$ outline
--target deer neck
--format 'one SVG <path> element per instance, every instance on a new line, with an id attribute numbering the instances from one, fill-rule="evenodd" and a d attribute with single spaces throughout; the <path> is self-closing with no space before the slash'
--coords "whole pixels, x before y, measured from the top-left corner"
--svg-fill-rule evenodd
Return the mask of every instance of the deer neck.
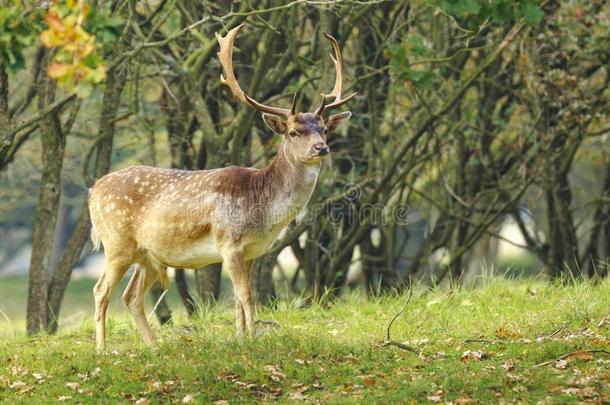
<path id="1" fill-rule="evenodd" d="M 285 143 L 282 143 L 277 154 L 270 164 L 262 171 L 262 175 L 266 178 L 264 182 L 270 186 L 268 195 L 269 219 L 272 225 L 279 224 L 285 225 L 292 221 L 308 203 L 315 188 L 322 163 L 305 164 L 296 160 L 288 151 Z"/>

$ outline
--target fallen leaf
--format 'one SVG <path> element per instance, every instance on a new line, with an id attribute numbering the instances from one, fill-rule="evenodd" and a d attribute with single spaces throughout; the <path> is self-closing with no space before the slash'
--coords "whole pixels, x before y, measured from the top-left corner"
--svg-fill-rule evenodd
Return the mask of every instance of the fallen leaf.
<path id="1" fill-rule="evenodd" d="M 564 359 L 560 359 L 562 360 L 558 360 L 555 365 L 556 368 L 559 369 L 563 370 L 567 368 L 568 363 L 569 362 Z"/>
<path id="2" fill-rule="evenodd" d="M 472 398 L 469 397 L 466 393 L 462 393 L 458 399 L 455 402 L 456 405 L 464 405 L 473 402 Z"/>
<path id="3" fill-rule="evenodd" d="M 66 387 L 67 387 L 74 390 L 78 390 L 80 388 L 80 384 L 76 382 L 68 382 L 66 383 Z"/>
<path id="4" fill-rule="evenodd" d="M 511 371 L 515 369 L 515 363 L 509 360 L 501 365 L 501 367 L 507 371 Z"/>
<path id="5" fill-rule="evenodd" d="M 96 367 L 90 374 L 90 377 L 95 377 L 101 374 L 101 369 L 100 367 Z"/>
<path id="6" fill-rule="evenodd" d="M 193 395 L 189 394 L 185 396 L 184 396 L 182 400 L 182 403 L 190 403 L 194 401 L 194 399 Z"/>
<path id="7" fill-rule="evenodd" d="M 432 402 L 436 403 L 441 401 L 443 397 L 444 393 L 442 390 L 439 390 L 432 394 L 427 396 L 427 399 Z"/>
<path id="8" fill-rule="evenodd" d="M 598 396 L 599 394 L 595 389 L 594 387 L 590 386 L 589 386 L 582 389 L 581 395 L 586 398 L 593 398 Z"/>
<path id="9" fill-rule="evenodd" d="M 497 338 L 501 339 L 514 338 L 518 336 L 519 332 L 515 330 L 507 328 L 506 326 L 502 324 L 496 329 L 495 334 Z"/>
<path id="10" fill-rule="evenodd" d="M 475 351 L 467 350 L 462 354 L 460 358 L 462 361 L 466 361 L 470 360 L 479 361 L 489 356 L 484 352 L 480 351 Z"/>
<path id="11" fill-rule="evenodd" d="M 581 393 L 581 389 L 580 388 L 572 387 L 568 387 L 570 388 L 565 388 L 560 391 L 563 393 L 569 395 L 578 395 Z"/>
<path id="12" fill-rule="evenodd" d="M 295 383 L 297 384 L 293 384 L 293 388 L 297 389 L 290 394 L 290 399 L 295 400 L 304 400 L 308 397 L 304 394 L 309 388 L 309 386 L 301 383 Z"/>
<path id="13" fill-rule="evenodd" d="M 376 379 L 374 375 L 365 375 L 363 381 L 365 386 L 370 387 L 374 387 L 376 384 Z"/>
<path id="14" fill-rule="evenodd" d="M 306 398 L 306 396 L 301 393 L 295 392 L 290 394 L 290 399 L 293 400 L 299 400 L 297 401 L 305 400 Z"/>
<path id="15" fill-rule="evenodd" d="M 25 382 L 21 381 L 17 381 L 15 382 L 10 384 L 9 387 L 9 388 L 13 389 L 17 389 L 25 387 L 27 385 Z"/>
<path id="16" fill-rule="evenodd" d="M 579 351 L 572 353 L 565 357 L 565 359 L 569 361 L 575 359 L 581 360 L 588 361 L 593 359 L 593 356 L 591 352 L 585 351 Z"/>
<path id="17" fill-rule="evenodd" d="M 42 380 L 44 378 L 44 374 L 43 373 L 35 372 L 31 374 L 33 375 L 32 376 L 37 380 Z"/>
<path id="18" fill-rule="evenodd" d="M 59 402 L 65 402 L 71 399 L 73 397 L 69 396 L 59 396 L 58 399 Z"/>
<path id="19" fill-rule="evenodd" d="M 281 370 L 278 366 L 270 365 L 266 365 L 265 369 L 270 372 L 270 376 L 273 381 L 278 382 L 286 378 L 286 376 Z"/>
<path id="20" fill-rule="evenodd" d="M 144 398 L 139 398 L 139 399 L 135 401 L 135 405 L 149 405 L 150 403 L 150 401 L 148 399 Z"/>

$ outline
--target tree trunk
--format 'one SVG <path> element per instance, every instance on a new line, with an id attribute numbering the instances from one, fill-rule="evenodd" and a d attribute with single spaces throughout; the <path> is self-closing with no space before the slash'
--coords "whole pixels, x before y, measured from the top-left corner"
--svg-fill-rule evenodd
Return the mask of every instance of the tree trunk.
<path id="1" fill-rule="evenodd" d="M 257 259 L 254 263 L 252 270 L 252 280 L 253 288 L 258 303 L 262 305 L 270 305 L 277 299 L 277 295 L 273 279 L 273 271 L 277 258 L 277 254 L 273 254 L 269 255 L 265 255 Z"/>
<path id="2" fill-rule="evenodd" d="M 589 241 L 586 247 L 581 260 L 583 268 L 583 273 L 591 277 L 599 277 L 605 272 L 605 268 L 609 264 L 602 263 L 609 258 L 605 255 L 609 252 L 600 252 L 599 246 L 600 246 L 602 230 L 610 228 L 610 216 L 608 216 L 608 204 L 600 202 L 593 215 L 593 226 L 590 234 Z M 607 164 L 605 177 L 601 195 L 601 200 L 610 198 L 610 164 Z"/>
<path id="3" fill-rule="evenodd" d="M 222 263 L 216 263 L 195 271 L 195 275 L 197 291 L 200 299 L 204 305 L 210 305 L 214 303 L 218 300 L 220 292 Z"/>
<path id="4" fill-rule="evenodd" d="M 32 334 L 45 330 L 47 326 L 47 299 L 48 279 L 51 271 L 50 267 L 54 238 L 61 191 L 61 174 L 65 145 L 65 138 L 62 132 L 60 120 L 55 112 L 41 120 L 40 127 L 42 147 L 42 161 L 43 165 L 35 227 L 32 245 L 32 253 L 30 263 L 27 308 L 27 333 Z M 51 78 L 44 78 L 41 84 L 42 89 L 39 101 L 39 108 L 43 109 L 54 101 L 56 83 Z"/>
<path id="5" fill-rule="evenodd" d="M 572 216 L 570 212 L 570 208 L 572 197 L 570 186 L 567 177 L 567 172 L 562 172 L 554 176 L 554 180 L 546 192 L 548 234 L 550 250 L 549 259 L 549 273 L 551 277 L 558 277 L 568 272 L 572 275 L 577 276 L 581 268 L 578 252 L 578 244 Z"/>
<path id="6" fill-rule="evenodd" d="M 48 308 L 49 312 L 48 321 L 48 331 L 54 334 L 57 330 L 63 297 L 71 276 L 73 268 L 79 260 L 84 245 L 89 236 L 90 226 L 90 220 L 87 202 L 84 202 L 82 209 L 74 230 L 65 248 L 59 264 L 52 276 L 48 289 Z"/>
<path id="7" fill-rule="evenodd" d="M 47 320 L 49 332 L 53 333 L 57 331 L 62 301 L 74 267 L 79 259 L 83 248 L 89 236 L 90 221 L 87 201 L 84 202 L 78 221 L 62 255 L 59 265 L 54 273 L 48 286 L 48 299 L 50 315 Z M 115 127 L 115 121 L 126 79 L 126 68 L 119 67 L 108 72 L 105 91 L 101 110 L 102 112 L 97 135 L 103 140 L 99 143 L 94 169 L 94 179 L 100 178 L 108 172 L 111 165 L 111 159 Z"/>
<path id="8" fill-rule="evenodd" d="M 185 273 L 184 269 L 175 269 L 175 276 L 176 286 L 180 297 L 189 317 L 192 316 L 196 309 L 195 303 L 188 290 L 188 286 L 186 280 Z"/>
<path id="9" fill-rule="evenodd" d="M 8 101 L 9 97 L 9 90 L 8 75 L 6 69 L 5 62 L 0 59 L 0 170 L 4 168 L 8 164 L 7 153 L 12 141 L 11 137 L 9 135 L 11 127 L 11 123 L 9 111 L 9 105 Z"/>

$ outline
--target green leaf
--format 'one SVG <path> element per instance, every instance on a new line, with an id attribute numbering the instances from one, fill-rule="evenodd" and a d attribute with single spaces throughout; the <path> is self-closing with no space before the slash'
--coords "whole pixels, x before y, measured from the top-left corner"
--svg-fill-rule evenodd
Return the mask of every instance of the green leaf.
<path id="1" fill-rule="evenodd" d="M 405 44 L 406 50 L 413 55 L 420 56 L 426 55 L 428 53 L 428 49 L 424 43 L 424 38 L 420 35 L 416 34 L 412 34 L 407 37 Z"/>
<path id="2" fill-rule="evenodd" d="M 537 4 L 530 1 L 520 3 L 519 7 L 521 16 L 523 17 L 526 23 L 532 25 L 536 24 L 544 17 L 544 13 Z"/>

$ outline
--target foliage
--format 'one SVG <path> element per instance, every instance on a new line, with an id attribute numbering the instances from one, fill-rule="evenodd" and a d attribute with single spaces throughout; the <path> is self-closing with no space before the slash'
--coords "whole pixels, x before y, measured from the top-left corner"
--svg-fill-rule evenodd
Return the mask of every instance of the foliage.
<path id="1" fill-rule="evenodd" d="M 420 66 L 414 67 L 420 59 L 431 56 L 431 50 L 424 44 L 425 39 L 420 34 L 410 34 L 404 38 L 402 43 L 393 45 L 390 49 L 390 62 L 389 67 L 399 83 L 403 81 L 410 87 L 414 85 L 428 90 L 431 86 L 435 75 L 433 70 Z"/>
<path id="2" fill-rule="evenodd" d="M 540 7 L 541 0 L 466 0 L 435 0 L 432 2 L 448 14 L 466 23 L 469 28 L 476 29 L 488 19 L 494 23 L 502 24 L 522 18 L 529 24 L 537 24 L 543 18 L 544 14 Z"/>
<path id="3" fill-rule="evenodd" d="M 48 48 L 57 49 L 48 68 L 48 74 L 62 85 L 69 88 L 75 87 L 79 96 L 85 97 L 90 94 L 92 84 L 99 83 L 105 79 L 107 67 L 102 57 L 96 50 L 115 42 L 118 37 L 118 29 L 123 23 L 122 19 L 117 17 L 112 18 L 97 12 L 90 16 L 90 7 L 82 1 L 69 0 L 65 2 L 56 2 L 49 8 L 44 17 L 49 28 L 40 34 L 41 41 Z"/>
<path id="4" fill-rule="evenodd" d="M 234 339 L 232 305 L 226 302 L 197 319 L 162 329 L 163 341 L 158 349 L 148 350 L 140 345 L 135 326 L 122 315 L 115 314 L 109 333 L 110 345 L 107 355 L 97 356 L 94 352 L 92 319 L 54 337 L 3 339 L 0 343 L 0 402 L 48 402 L 52 401 L 87 402 L 211 402 L 224 400 L 233 403 L 260 401 L 356 403 L 369 402 L 404 402 L 407 398 L 420 403 L 520 402 L 579 403 L 586 401 L 603 403 L 610 400 L 607 369 L 610 358 L 607 353 L 586 351 L 608 349 L 610 283 L 606 281 L 596 287 L 588 283 L 548 284 L 538 282 L 489 280 L 487 286 L 478 290 L 416 292 L 404 314 L 393 324 L 392 337 L 416 347 L 423 352 L 420 356 L 392 347 L 380 348 L 388 321 L 404 303 L 405 296 L 391 296 L 371 300 L 359 295 L 351 295 L 329 307 L 316 306 L 305 309 L 295 309 L 294 302 L 280 302 L 277 310 L 263 309 L 260 315 L 263 319 L 275 319 L 281 326 L 276 329 L 259 325 L 261 337 L 240 343 Z"/>
<path id="5" fill-rule="evenodd" d="M 23 68 L 25 64 L 24 50 L 26 49 L 36 41 L 38 34 L 42 30 L 41 17 L 44 11 L 40 8 L 24 8 L 21 0 L 10 0 L 8 5 L 0 7 L 0 59 L 6 62 L 8 67 L 13 71 Z"/>

